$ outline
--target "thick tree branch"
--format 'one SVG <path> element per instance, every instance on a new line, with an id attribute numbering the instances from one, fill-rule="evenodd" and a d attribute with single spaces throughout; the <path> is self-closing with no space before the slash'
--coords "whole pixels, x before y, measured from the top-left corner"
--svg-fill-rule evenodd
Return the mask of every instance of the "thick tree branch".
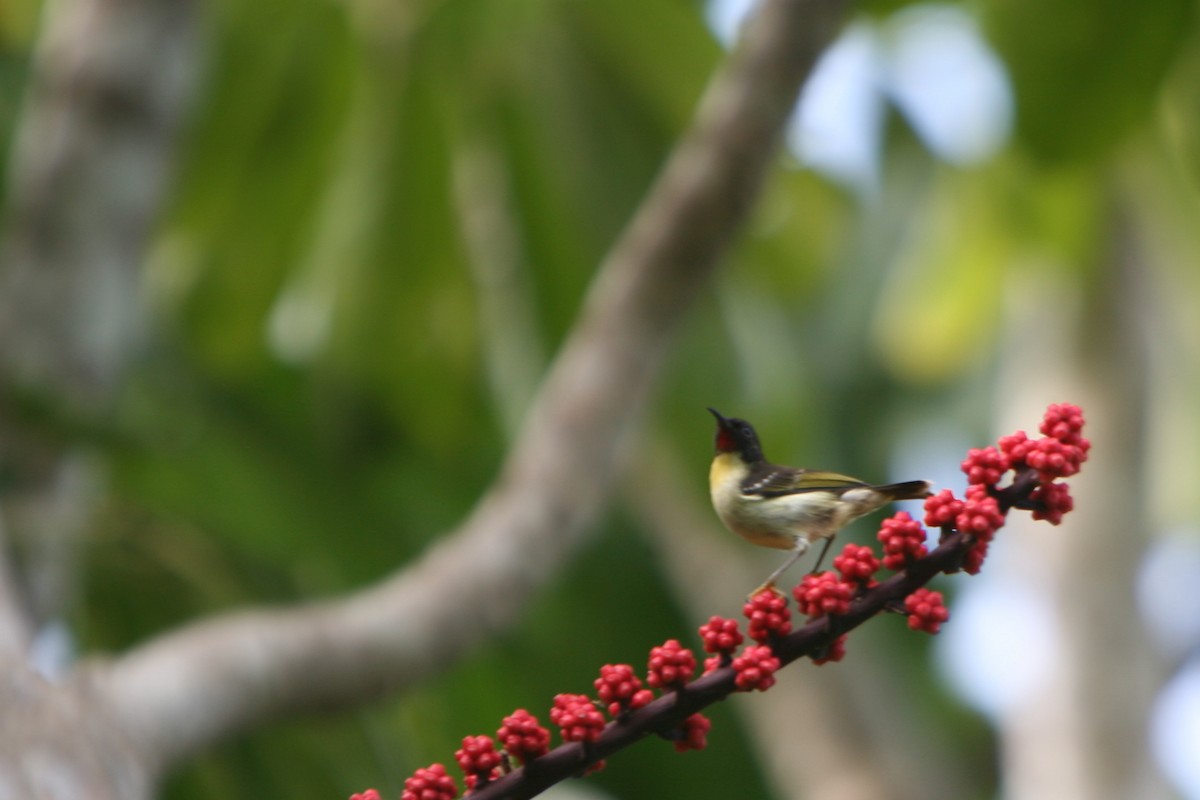
<path id="1" fill-rule="evenodd" d="M 708 89 L 695 122 L 599 271 L 577 322 L 535 398 L 521 432 L 496 481 L 461 526 L 430 548 L 418 561 L 382 583 L 348 597 L 293 610 L 247 612 L 196 624 L 148 643 L 103 667 L 98 677 L 114 715 L 135 743 L 165 766 L 222 736 L 268 717 L 315 706 L 343 704 L 418 681 L 492 633 L 510 624 L 530 595 L 549 578 L 577 546 L 622 464 L 627 436 L 643 409 L 672 333 L 747 214 L 773 158 L 780 135 L 806 75 L 835 32 L 847 5 L 841 0 L 767 0 L 751 22 L 742 42 Z"/>

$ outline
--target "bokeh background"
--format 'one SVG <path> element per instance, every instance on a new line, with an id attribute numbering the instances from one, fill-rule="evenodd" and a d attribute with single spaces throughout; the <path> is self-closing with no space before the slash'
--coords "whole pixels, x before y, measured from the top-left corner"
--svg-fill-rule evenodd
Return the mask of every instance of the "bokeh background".
<path id="1" fill-rule="evenodd" d="M 738 696 L 714 709 L 709 750 L 678 756 L 665 742 L 644 742 L 574 789 L 601 797 L 1200 798 L 1200 110 L 1200 24 L 1192 0 L 988 0 L 961 4 L 862 3 L 811 81 L 756 215 L 674 345 L 627 480 L 579 557 L 537 599 L 517 626 L 418 690 L 351 711 L 273 724 L 224 744 L 169 778 L 166 798 L 337 798 L 372 784 L 394 797 L 414 767 L 450 759 L 464 734 L 487 732 L 519 705 L 543 715 L 554 693 L 588 691 L 601 663 L 642 661 L 649 646 L 691 633 L 710 614 L 736 615 L 745 592 L 777 562 L 725 534 L 706 506 L 712 407 L 756 422 L 771 458 L 884 480 L 926 477 L 958 490 L 963 452 L 1019 427 L 1034 430 L 1048 402 L 1078 402 L 1088 415 L 1093 459 L 1072 483 L 1078 511 L 1059 527 L 1013 521 L 978 579 L 942 579 L 953 617 L 937 639 L 907 632 L 901 618 L 880 618 L 852 636 L 844 664 L 789 669 L 769 696 Z M 637 205 L 731 41 L 746 3 L 672 0 L 274 0 L 179 3 L 166 35 L 147 43 L 141 23 L 165 4 L 125 2 L 122 27 L 93 30 L 69 2 L 6 1 L 0 8 L 0 104 L 7 258 L 27 247 L 67 260 L 136 257 L 136 282 L 94 287 L 95 313 L 70 324 L 94 327 L 97 341 L 136 337 L 136 358 L 30 403 L 4 403 L 5 436 L 27 432 L 84 454 L 53 535 L 10 541 L 44 625 L 36 657 L 51 675 L 82 654 L 121 650 L 202 614 L 330 596 L 384 577 L 461 519 L 490 480 L 601 258 Z M 40 198 L 38 167 L 73 96 L 35 81 L 42 66 L 69 60 L 75 44 L 99 35 L 148 52 L 157 117 L 134 126 L 117 112 L 95 121 L 95 156 Z M 9 324 L 5 352 L 38 350 L 38 321 Z M 24 462 L 0 470 L 0 503 L 15 514 Z M 90 208 L 86 198 L 107 181 L 129 204 Z M 869 542 L 874 528 L 864 520 L 843 538 Z M 37 447 L 9 450 L 36 462 Z"/>

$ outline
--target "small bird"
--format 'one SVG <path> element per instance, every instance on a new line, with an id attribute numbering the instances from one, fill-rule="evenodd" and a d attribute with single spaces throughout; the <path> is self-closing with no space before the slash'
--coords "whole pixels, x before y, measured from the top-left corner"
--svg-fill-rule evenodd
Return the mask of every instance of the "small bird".
<path id="1" fill-rule="evenodd" d="M 930 495 L 930 482 L 922 480 L 882 485 L 872 485 L 842 474 L 775 465 L 766 460 L 754 428 L 745 420 L 725 417 L 709 407 L 716 420 L 715 453 L 710 470 L 710 489 L 713 506 L 724 525 L 732 532 L 759 546 L 793 551 L 791 555 L 752 595 L 766 589 L 774 589 L 775 580 L 807 551 L 814 540 L 824 539 L 825 543 L 813 571 L 817 571 L 837 533 L 850 522 L 896 500 L 922 499 Z"/>

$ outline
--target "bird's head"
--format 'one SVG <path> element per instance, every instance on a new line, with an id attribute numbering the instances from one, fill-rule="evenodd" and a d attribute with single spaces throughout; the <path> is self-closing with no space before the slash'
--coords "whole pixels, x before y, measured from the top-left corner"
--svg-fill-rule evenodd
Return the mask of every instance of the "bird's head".
<path id="1" fill-rule="evenodd" d="M 753 426 L 746 421 L 738 418 L 726 418 L 712 408 L 707 408 L 717 420 L 717 428 L 715 436 L 715 448 L 717 453 L 735 453 L 748 463 L 752 463 L 764 460 L 759 440 Z"/>

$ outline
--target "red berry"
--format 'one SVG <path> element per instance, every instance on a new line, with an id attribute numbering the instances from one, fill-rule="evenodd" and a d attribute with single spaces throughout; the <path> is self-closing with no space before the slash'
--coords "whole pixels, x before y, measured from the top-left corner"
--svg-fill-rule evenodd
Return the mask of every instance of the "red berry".
<path id="1" fill-rule="evenodd" d="M 1082 440 L 1081 432 L 1084 425 L 1084 418 L 1080 408 L 1072 404 L 1064 403 L 1060 404 L 1052 404 L 1047 408 L 1039 430 L 1045 435 L 1061 441 L 1065 444 L 1078 445 Z"/>
<path id="2" fill-rule="evenodd" d="M 1061 477 L 1068 477 L 1077 473 L 1081 465 L 1086 459 L 1090 443 L 1085 438 L 1082 445 L 1064 443 L 1056 438 L 1046 437 L 1035 441 L 1026 458 L 1026 463 L 1038 471 L 1043 482 L 1048 482 Z"/>
<path id="3" fill-rule="evenodd" d="M 800 611 L 810 617 L 817 617 L 829 614 L 844 614 L 848 612 L 854 589 L 854 585 L 841 581 L 831 570 L 806 575 L 798 585 L 793 588 L 793 594 Z"/>
<path id="4" fill-rule="evenodd" d="M 981 539 L 975 542 L 964 555 L 962 568 L 966 573 L 974 575 L 979 573 L 988 552 L 990 541 Z"/>
<path id="5" fill-rule="evenodd" d="M 708 622 L 700 627 L 699 632 L 702 638 L 704 650 L 709 653 L 721 655 L 731 654 L 742 643 L 743 639 L 736 620 L 723 618 L 718 616 L 712 616 Z"/>
<path id="6" fill-rule="evenodd" d="M 491 737 L 484 735 L 464 737 L 461 748 L 455 752 L 455 759 L 465 775 L 465 779 L 468 789 L 473 789 L 481 782 L 487 782 L 499 776 L 499 768 L 501 764 L 501 754 L 496 751 L 494 742 Z"/>
<path id="7" fill-rule="evenodd" d="M 599 738 L 605 726 L 604 717 L 587 695 L 563 693 L 554 696 L 554 704 L 550 711 L 551 721 L 560 728 L 561 735 L 564 741 L 571 742 L 585 741 L 590 742 Z"/>
<path id="8" fill-rule="evenodd" d="M 349 800 L 381 800 L 381 796 L 377 790 L 371 788 L 359 793 L 355 793 L 350 796 Z"/>
<path id="9" fill-rule="evenodd" d="M 997 500 L 988 493 L 987 488 L 981 485 L 973 485 L 968 487 L 966 500 L 962 510 L 956 518 L 956 526 L 958 530 L 972 535 L 978 540 L 989 541 L 997 530 L 1004 525 L 1005 517 L 1001 512 Z"/>
<path id="10" fill-rule="evenodd" d="M 985 448 L 973 448 L 968 451 L 967 458 L 961 462 L 961 469 L 965 473 L 970 484 L 981 484 L 993 486 L 998 483 L 1005 472 L 1009 469 L 1010 465 L 1008 457 L 995 447 L 990 446 Z"/>
<path id="11" fill-rule="evenodd" d="M 1032 518 L 1036 520 L 1045 520 L 1056 526 L 1061 523 L 1063 515 L 1073 510 L 1074 504 L 1067 483 L 1057 482 L 1040 484 L 1031 494 L 1031 499 L 1041 506 L 1032 512 Z"/>
<path id="12" fill-rule="evenodd" d="M 401 800 L 453 800 L 458 794 L 457 786 L 452 778 L 447 774 L 444 766 L 438 762 L 427 767 L 417 769 L 413 775 L 405 780 L 405 788 L 401 795 Z"/>
<path id="13" fill-rule="evenodd" d="M 733 660 L 732 665 L 736 673 L 735 684 L 740 690 L 747 691 L 758 690 L 763 692 L 775 684 L 774 673 L 781 667 L 781 662 L 773 653 L 770 647 L 761 645 L 757 646 L 752 645 L 745 648 L 740 655 Z"/>
<path id="14" fill-rule="evenodd" d="M 653 700 L 653 692 L 643 688 L 640 678 L 635 674 L 632 666 L 626 664 L 610 665 L 601 666 L 600 675 L 594 682 L 600 701 L 607 703 L 610 716 L 615 717 L 624 712 L 644 706 Z"/>
<path id="15" fill-rule="evenodd" d="M 862 585 L 869 584 L 880 567 L 880 561 L 869 546 L 851 544 L 846 545 L 840 554 L 834 558 L 833 565 L 841 575 L 844 582 Z"/>
<path id="16" fill-rule="evenodd" d="M 939 632 L 941 624 L 949 619 L 949 611 L 945 608 L 942 593 L 922 587 L 915 590 L 905 598 L 905 607 L 908 612 L 908 626 L 914 630 L 922 630 L 934 635 Z"/>
<path id="17" fill-rule="evenodd" d="M 662 645 L 651 649 L 648 661 L 648 672 L 647 681 L 651 686 L 661 689 L 672 689 L 681 686 L 691 679 L 695 671 L 696 661 L 691 651 L 683 647 L 677 640 L 669 639 Z"/>
<path id="18" fill-rule="evenodd" d="M 883 567 L 892 570 L 900 570 L 911 561 L 926 555 L 928 551 L 925 544 L 926 532 L 919 522 L 913 519 L 909 513 L 902 511 L 883 521 L 876 537 L 883 543 Z"/>
<path id="19" fill-rule="evenodd" d="M 679 737 L 674 740 L 674 748 L 681 753 L 690 750 L 700 750 L 705 749 L 707 742 L 706 736 L 712 725 L 711 721 L 702 714 L 694 713 L 684 720 L 679 729 Z"/>
<path id="20" fill-rule="evenodd" d="M 791 631 L 791 616 L 785 596 L 771 589 L 767 589 L 757 593 L 746 602 L 742 611 L 749 621 L 747 634 L 752 640 L 765 644 L 770 638 L 785 635 Z"/>
<path id="21" fill-rule="evenodd" d="M 953 492 L 948 489 L 943 489 L 938 493 L 929 497 L 925 500 L 924 507 L 926 514 L 924 522 L 926 526 L 933 527 L 952 526 L 963 507 L 963 502 L 954 496 Z"/>
<path id="22" fill-rule="evenodd" d="M 540 725 L 537 718 L 524 709 L 517 709 L 510 715 L 504 718 L 501 726 L 497 732 L 497 738 L 505 751 L 512 757 L 525 764 L 549 751 L 550 732 Z"/>
<path id="23" fill-rule="evenodd" d="M 841 634 L 830 642 L 824 654 L 819 658 L 813 658 L 813 664 L 820 665 L 831 662 L 837 662 L 842 660 L 846 653 L 846 649 L 845 645 L 848 634 Z"/>
<path id="24" fill-rule="evenodd" d="M 1033 445 L 1031 441 L 1023 430 L 1019 430 L 1010 435 L 1000 437 L 997 443 L 1000 451 L 1008 458 L 1011 467 L 1018 468 L 1024 464 L 1027 456 Z"/>

